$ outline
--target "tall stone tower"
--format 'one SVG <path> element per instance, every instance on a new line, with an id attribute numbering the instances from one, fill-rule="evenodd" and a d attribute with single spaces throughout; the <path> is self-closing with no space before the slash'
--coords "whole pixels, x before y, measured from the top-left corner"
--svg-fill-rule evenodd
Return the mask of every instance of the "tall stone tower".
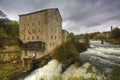
<path id="1" fill-rule="evenodd" d="M 111 25 L 111 30 L 112 32 L 113 28 Z"/>
<path id="2" fill-rule="evenodd" d="M 19 15 L 19 20 L 20 24 L 19 29 L 20 39 L 23 43 L 24 45 L 23 47 L 25 51 L 24 52 L 24 56 L 32 57 L 36 56 L 34 57 L 39 58 L 42 56 L 50 53 L 52 49 L 56 47 L 57 45 L 61 44 L 63 40 L 62 39 L 62 18 L 58 9 L 57 8 L 53 8 L 51 9 L 47 9 L 43 10 L 30 13 L 26 14 Z"/>

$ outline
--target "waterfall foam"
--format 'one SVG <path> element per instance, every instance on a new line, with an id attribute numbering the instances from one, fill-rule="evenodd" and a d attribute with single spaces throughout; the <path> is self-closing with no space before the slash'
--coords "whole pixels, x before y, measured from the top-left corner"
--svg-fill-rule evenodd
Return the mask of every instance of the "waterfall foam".
<path id="1" fill-rule="evenodd" d="M 55 76 L 59 76 L 62 70 L 62 64 L 60 63 L 56 60 L 51 60 L 48 64 L 43 67 L 36 70 L 26 77 L 24 80 L 40 80 L 40 78 L 43 78 L 47 80 L 53 80 L 51 79 Z"/>
<path id="2" fill-rule="evenodd" d="M 75 65 L 72 65 L 68 67 L 64 73 L 61 73 L 62 69 L 62 64 L 60 63 L 56 60 L 51 60 L 48 64 L 43 67 L 36 70 L 26 77 L 24 80 L 38 80 L 43 79 L 48 80 L 52 80 L 56 77 L 60 77 L 60 75 L 63 79 L 64 80 L 68 80 L 68 78 L 74 77 L 78 77 L 82 76 L 86 78 L 90 78 L 92 74 L 93 73 L 85 73 L 87 72 L 87 68 L 88 68 L 90 64 L 89 63 L 85 63 L 83 66 L 79 67 L 75 67 Z M 101 78 L 97 76 L 99 80 Z M 95 68 L 94 71 L 96 71 Z"/>
<path id="3" fill-rule="evenodd" d="M 91 48 L 89 48 L 86 52 L 80 53 L 80 59 L 83 63 L 88 62 L 89 62 L 96 67 L 102 67 L 105 68 L 103 67 L 107 68 L 105 67 L 109 68 L 113 68 L 113 66 L 120 65 L 120 47 L 117 45 L 112 45 L 108 43 L 102 44 L 101 45 L 100 41 L 91 41 Z"/>
<path id="4" fill-rule="evenodd" d="M 59 76 L 57 77 L 62 76 L 63 80 L 67 80 L 70 77 L 78 77 L 82 76 L 86 78 L 90 78 L 92 74 L 93 73 L 86 73 L 89 66 L 91 64 L 96 67 L 98 66 L 104 68 L 109 67 L 113 67 L 115 65 L 120 64 L 120 49 L 117 45 L 117 47 L 113 47 L 113 45 L 111 45 L 107 43 L 106 43 L 103 45 L 100 44 L 100 41 L 93 41 L 95 42 L 91 42 L 91 48 L 90 48 L 86 51 L 82 53 L 80 53 L 80 61 L 84 61 L 82 62 L 86 64 L 84 64 L 80 67 L 75 67 L 75 65 L 72 65 L 68 67 L 64 73 L 60 73 L 62 72 L 62 64 L 60 63 L 56 60 L 51 60 L 48 64 L 43 67 L 36 70 L 26 77 L 24 80 L 40 80 L 40 78 L 44 78 L 46 80 L 53 80 L 53 78 Z M 97 76 L 98 80 L 102 80 L 101 79 L 100 75 Z M 96 72 L 96 69 L 95 68 L 92 70 Z M 90 63 L 87 63 L 88 62 Z"/>

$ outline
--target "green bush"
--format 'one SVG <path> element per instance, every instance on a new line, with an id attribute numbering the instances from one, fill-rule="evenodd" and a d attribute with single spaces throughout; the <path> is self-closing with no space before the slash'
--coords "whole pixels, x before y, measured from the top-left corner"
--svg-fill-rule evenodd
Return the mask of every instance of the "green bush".
<path id="1" fill-rule="evenodd" d="M 64 42 L 60 45 L 55 48 L 52 52 L 52 58 L 56 59 L 60 62 L 65 61 L 71 61 L 69 62 L 76 60 L 79 56 L 78 52 L 74 44 L 70 41 L 65 41 L 67 42 Z"/>
<path id="2" fill-rule="evenodd" d="M 1 40 L 0 43 L 0 48 L 3 46 L 3 42 Z"/>
<path id="3" fill-rule="evenodd" d="M 116 66 L 112 69 L 114 70 L 110 73 L 110 80 L 120 80 L 120 66 Z"/>
<path id="4" fill-rule="evenodd" d="M 83 43 L 75 42 L 74 44 L 77 49 L 77 50 L 79 53 L 83 52 L 87 50 L 87 45 L 86 45 Z"/>
<path id="5" fill-rule="evenodd" d="M 38 67 L 42 67 L 48 63 L 50 61 L 46 60 L 41 60 L 39 63 Z"/>

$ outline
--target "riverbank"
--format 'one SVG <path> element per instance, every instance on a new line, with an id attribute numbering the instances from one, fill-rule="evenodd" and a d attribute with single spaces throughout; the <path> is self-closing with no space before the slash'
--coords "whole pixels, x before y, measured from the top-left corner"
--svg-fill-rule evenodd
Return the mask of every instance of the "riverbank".
<path id="1" fill-rule="evenodd" d="M 120 40 L 112 39 L 106 41 L 109 43 L 115 45 L 120 45 Z"/>
<path id="2" fill-rule="evenodd" d="M 10 76 L 17 72 L 19 72 L 23 70 L 22 63 L 21 61 L 10 61 L 12 62 L 8 62 L 1 64 L 0 65 L 0 80 L 2 80 L 6 79 Z"/>

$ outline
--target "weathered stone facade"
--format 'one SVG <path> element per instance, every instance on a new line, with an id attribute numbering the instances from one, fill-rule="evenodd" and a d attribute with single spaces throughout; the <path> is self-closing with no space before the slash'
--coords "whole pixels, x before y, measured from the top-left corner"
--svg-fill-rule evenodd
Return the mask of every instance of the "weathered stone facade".
<path id="1" fill-rule="evenodd" d="M 62 30 L 62 41 L 65 41 L 69 39 L 69 32 L 65 30 Z"/>
<path id="2" fill-rule="evenodd" d="M 31 42 L 40 42 L 38 41 L 45 43 L 45 45 L 43 45 L 45 48 L 45 50 L 36 50 L 38 51 L 34 50 L 30 50 L 24 51 L 25 54 L 32 55 L 31 53 L 33 53 L 34 56 L 34 52 L 37 58 L 38 58 L 49 53 L 53 49 L 58 45 L 62 43 L 63 40 L 62 33 L 63 35 L 62 30 L 62 19 L 58 9 L 54 8 L 56 9 L 48 9 L 44 10 L 31 13 L 20 15 L 19 14 L 20 20 L 19 18 L 20 23 L 19 32 L 20 36 L 20 40 L 25 44 Z"/>
<path id="3" fill-rule="evenodd" d="M 4 49 L 0 49 L 0 63 L 3 63 L 12 61 L 16 61 L 21 60 L 21 51 L 18 46 L 12 45 L 14 46 L 4 46 Z"/>

